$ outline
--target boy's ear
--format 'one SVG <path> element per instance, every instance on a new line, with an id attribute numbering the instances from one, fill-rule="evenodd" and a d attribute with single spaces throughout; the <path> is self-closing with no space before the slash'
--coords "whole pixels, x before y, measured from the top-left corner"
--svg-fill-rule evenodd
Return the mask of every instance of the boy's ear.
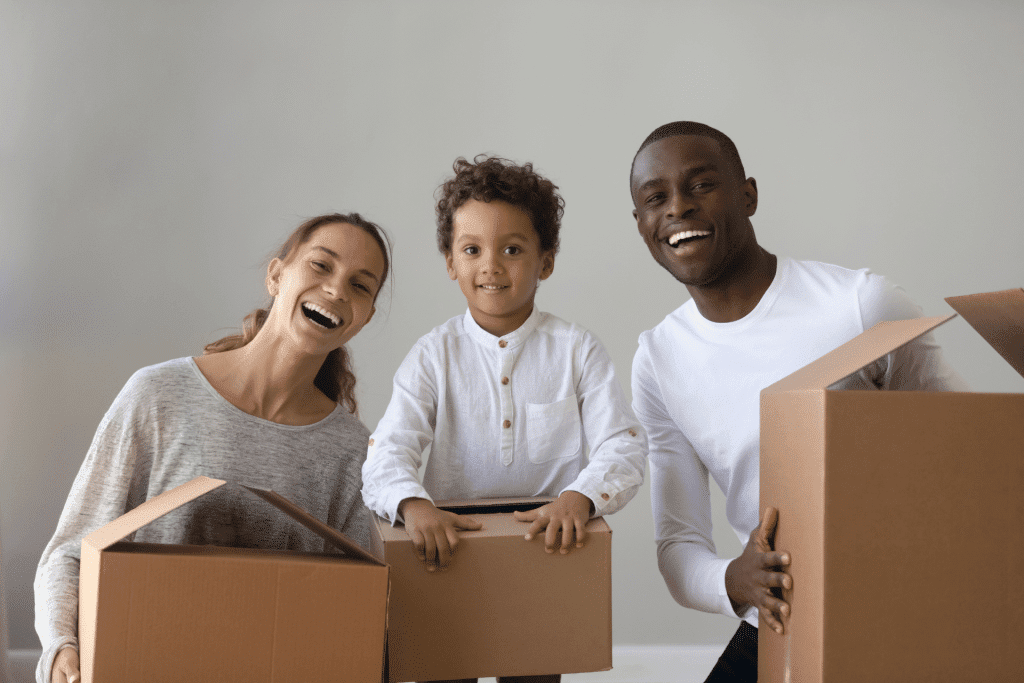
<path id="1" fill-rule="evenodd" d="M 547 251 L 542 256 L 542 270 L 540 276 L 540 280 L 546 280 L 553 272 L 554 267 L 555 255 L 553 251 Z"/>
<path id="2" fill-rule="evenodd" d="M 271 297 L 276 297 L 278 293 L 281 270 L 283 266 L 283 262 L 278 258 L 274 258 L 268 266 L 266 281 L 267 290 Z"/>
<path id="3" fill-rule="evenodd" d="M 458 280 L 457 279 L 457 273 L 454 267 L 453 260 L 453 256 L 450 251 L 445 257 L 446 266 L 449 278 L 454 281 Z"/>

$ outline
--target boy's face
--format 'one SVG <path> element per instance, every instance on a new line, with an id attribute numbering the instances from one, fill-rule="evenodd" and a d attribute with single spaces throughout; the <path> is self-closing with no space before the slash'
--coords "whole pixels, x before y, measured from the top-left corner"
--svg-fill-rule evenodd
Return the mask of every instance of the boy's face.
<path id="1" fill-rule="evenodd" d="M 450 279 L 457 280 L 476 323 L 493 335 L 502 336 L 515 330 L 526 321 L 532 311 L 536 290 L 540 280 L 546 279 L 553 272 L 554 254 L 541 250 L 539 237 L 528 214 L 519 208 L 502 201 L 483 202 L 471 199 L 457 209 L 453 217 L 452 251 L 445 258 Z"/>

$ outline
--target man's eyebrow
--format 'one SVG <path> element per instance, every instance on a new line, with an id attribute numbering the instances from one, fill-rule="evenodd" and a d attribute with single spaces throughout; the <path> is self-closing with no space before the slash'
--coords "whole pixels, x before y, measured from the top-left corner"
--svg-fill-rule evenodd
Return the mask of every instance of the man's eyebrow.
<path id="1" fill-rule="evenodd" d="M 340 260 L 340 256 L 334 251 L 321 245 L 318 245 L 313 248 L 324 252 L 336 259 Z M 367 269 L 360 269 L 358 272 L 369 276 L 375 283 L 379 283 L 379 279 L 378 275 Z"/>
<path id="2" fill-rule="evenodd" d="M 689 177 L 711 171 L 720 171 L 715 163 L 708 163 L 684 171 L 684 176 Z M 648 180 L 639 186 L 636 191 L 641 192 L 662 184 L 665 182 L 663 178 L 657 177 Z"/>

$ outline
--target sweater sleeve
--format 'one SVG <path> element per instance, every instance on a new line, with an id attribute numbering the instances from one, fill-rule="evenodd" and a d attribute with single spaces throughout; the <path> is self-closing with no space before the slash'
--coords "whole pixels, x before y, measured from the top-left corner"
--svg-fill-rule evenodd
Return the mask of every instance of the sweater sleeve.
<path id="1" fill-rule="evenodd" d="M 576 387 L 584 433 L 590 449 L 588 464 L 565 490 L 574 490 L 590 498 L 595 508 L 594 516 L 610 515 L 622 508 L 636 493 L 643 482 L 647 453 L 646 437 L 643 429 L 627 402 L 617 379 L 612 361 L 604 348 L 594 335 L 587 333 L 583 336 L 579 354 L 580 379 Z"/>
<path id="2" fill-rule="evenodd" d="M 422 341 L 414 346 L 399 368 L 394 378 L 392 398 L 385 413 L 370 438 L 367 457 L 362 473 L 362 496 L 367 507 L 393 524 L 399 522 L 398 507 L 402 500 L 412 497 L 432 500 L 420 481 L 419 472 L 424 450 L 432 443 L 437 413 L 437 392 L 428 351 Z"/>
<path id="3" fill-rule="evenodd" d="M 68 645 L 78 648 L 78 584 L 82 537 L 124 514 L 127 508 L 130 487 L 138 457 L 137 430 L 140 410 L 138 404 L 141 382 L 137 373 L 125 386 L 103 418 L 72 486 L 54 535 L 43 552 L 34 579 L 35 607 L 35 625 L 43 650 L 36 672 L 37 683 L 49 683 L 53 660 L 58 651 Z"/>
<path id="4" fill-rule="evenodd" d="M 632 383 L 634 411 L 647 432 L 649 452 L 651 494 L 659 568 L 671 594 L 678 603 L 686 607 L 733 617 L 737 616 L 725 588 L 725 572 L 730 560 L 718 558 L 712 534 L 712 518 L 708 470 L 698 457 L 686 437 L 667 413 L 648 353 L 642 341 L 634 359 Z"/>

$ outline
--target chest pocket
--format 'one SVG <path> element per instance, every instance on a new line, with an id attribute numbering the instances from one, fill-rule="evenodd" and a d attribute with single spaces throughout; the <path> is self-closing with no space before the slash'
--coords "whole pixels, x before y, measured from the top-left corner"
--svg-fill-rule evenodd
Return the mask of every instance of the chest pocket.
<path id="1" fill-rule="evenodd" d="M 576 395 L 571 395 L 564 399 L 551 403 L 543 404 L 527 403 L 527 428 L 528 456 L 532 463 L 543 463 L 577 454 L 581 447 L 581 423 Z"/>

